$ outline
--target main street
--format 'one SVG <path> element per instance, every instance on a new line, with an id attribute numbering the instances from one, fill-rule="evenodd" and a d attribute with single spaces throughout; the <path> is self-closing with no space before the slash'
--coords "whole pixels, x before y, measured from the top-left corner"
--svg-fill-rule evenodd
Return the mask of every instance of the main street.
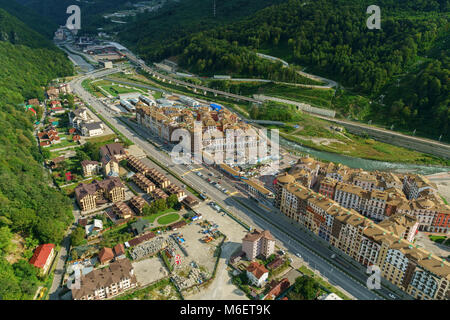
<path id="1" fill-rule="evenodd" d="M 349 263 L 343 258 L 338 260 L 329 258 L 334 252 L 316 236 L 302 230 L 287 218 L 275 210 L 269 213 L 262 210 L 251 200 L 242 195 L 230 196 L 223 193 L 199 177 L 186 166 L 173 164 L 168 154 L 162 151 L 147 140 L 153 138 L 146 131 L 133 122 L 119 118 L 110 112 L 110 110 L 83 88 L 81 84 L 87 75 L 71 81 L 71 85 L 75 93 L 91 106 L 125 136 L 142 149 L 151 157 L 182 178 L 186 184 L 198 190 L 202 191 L 221 206 L 251 226 L 269 230 L 276 237 L 280 244 L 294 254 L 300 254 L 302 259 L 311 267 L 328 279 L 331 284 L 339 286 L 358 299 L 379 299 L 388 298 L 389 291 L 383 288 L 376 293 L 368 289 L 365 285 L 368 276 L 356 262 Z M 105 72 L 92 73 L 89 77 L 100 77 L 107 73 L 114 72 L 112 69 Z M 204 166 L 202 170 L 209 171 Z M 398 290 L 397 294 L 402 295 Z M 381 297 L 378 293 L 382 293 Z"/>

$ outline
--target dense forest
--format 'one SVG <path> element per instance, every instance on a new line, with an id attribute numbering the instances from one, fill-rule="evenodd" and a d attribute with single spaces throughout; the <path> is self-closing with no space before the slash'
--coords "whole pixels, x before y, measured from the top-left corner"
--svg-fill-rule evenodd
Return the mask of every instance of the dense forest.
<path id="1" fill-rule="evenodd" d="M 6 11 L 12 16 L 19 17 L 21 21 L 27 25 L 27 26 L 43 35 L 47 38 L 52 38 L 56 29 L 57 29 L 58 25 L 54 20 L 44 17 L 40 15 L 32 9 L 18 3 L 18 2 L 10 0 L 0 0 L 0 7 Z"/>
<path id="2" fill-rule="evenodd" d="M 40 281 L 36 268 L 27 262 L 38 243 L 59 243 L 72 219 L 71 204 L 70 200 L 52 186 L 41 164 L 43 159 L 39 152 L 33 132 L 34 115 L 19 104 L 30 98 L 43 98 L 43 89 L 51 78 L 73 74 L 73 68 L 66 56 L 43 37 L 30 29 L 22 22 L 0 9 L 0 32 L 2 36 L 0 43 L 0 121 L 0 295 L 1 299 L 31 299 Z"/>
<path id="3" fill-rule="evenodd" d="M 417 131 L 436 138 L 443 133 L 443 140 L 450 140 L 448 125 L 450 116 L 448 83 L 449 29 L 449 0 L 426 1 L 422 0 L 406 1 L 378 0 L 382 13 L 382 29 L 370 31 L 365 24 L 369 15 L 365 12 L 371 1 L 339 0 L 321 0 L 310 2 L 299 0 L 289 0 L 262 9 L 247 17 L 226 23 L 219 23 L 211 28 L 198 27 L 198 32 L 189 34 L 174 27 L 171 34 L 157 44 L 158 32 L 164 33 L 165 26 L 154 26 L 154 20 L 139 21 L 125 29 L 119 35 L 122 39 L 133 43 L 141 56 L 149 61 L 156 61 L 176 55 L 182 67 L 200 73 L 217 73 L 242 74 L 253 77 L 264 76 L 271 79 L 294 79 L 289 72 L 275 68 L 252 58 L 251 52 L 261 52 L 279 57 L 293 64 L 307 67 L 307 71 L 328 77 L 337 81 L 348 91 L 364 95 L 373 100 L 370 111 L 357 120 L 372 120 L 384 124 L 395 124 L 396 128 L 409 129 L 411 122 L 418 125 Z M 182 14 L 174 9 L 172 15 L 161 15 L 166 18 L 165 25 L 180 25 L 177 20 L 171 18 Z"/>
<path id="4" fill-rule="evenodd" d="M 311 84 L 315 84 L 315 82 L 298 74 L 295 69 L 285 67 L 279 62 L 274 62 L 258 57 L 254 52 L 242 47 L 238 47 L 237 43 L 230 43 L 225 40 L 219 40 L 211 38 L 205 38 L 200 35 L 192 39 L 179 58 L 179 64 L 188 68 L 192 71 L 200 75 L 228 74 L 237 77 L 248 77 L 274 80 L 284 82 Z"/>

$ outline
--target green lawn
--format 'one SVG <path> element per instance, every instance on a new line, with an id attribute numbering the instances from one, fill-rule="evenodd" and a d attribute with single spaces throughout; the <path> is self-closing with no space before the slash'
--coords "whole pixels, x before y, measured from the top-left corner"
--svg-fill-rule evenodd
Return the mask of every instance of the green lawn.
<path id="1" fill-rule="evenodd" d="M 166 225 L 174 222 L 178 220 L 179 220 L 180 216 L 178 213 L 172 213 L 161 217 L 156 221 L 161 225 Z"/>
<path id="2" fill-rule="evenodd" d="M 172 209 L 170 208 L 163 211 L 153 215 L 148 216 L 144 216 L 143 218 L 151 223 L 152 223 L 158 218 L 169 213 L 173 213 L 176 212 Z"/>
<path id="3" fill-rule="evenodd" d="M 450 245 L 449 241 L 446 236 L 441 236 L 429 235 L 429 239 L 434 242 L 441 244 Z"/>

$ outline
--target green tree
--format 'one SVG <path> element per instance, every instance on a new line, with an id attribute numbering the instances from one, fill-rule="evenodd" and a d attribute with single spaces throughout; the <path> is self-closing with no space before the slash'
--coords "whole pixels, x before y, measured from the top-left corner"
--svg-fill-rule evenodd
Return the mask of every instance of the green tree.
<path id="1" fill-rule="evenodd" d="M 170 195 L 166 200 L 166 203 L 168 208 L 175 208 L 175 206 L 179 203 L 178 198 L 176 194 L 172 194 L 174 195 Z"/>
<path id="2" fill-rule="evenodd" d="M 0 257 L 11 252 L 14 247 L 13 243 L 11 241 L 13 237 L 13 234 L 7 225 L 2 227 L 0 227 Z"/>
<path id="3" fill-rule="evenodd" d="M 86 243 L 85 236 L 85 231 L 83 227 L 81 226 L 77 226 L 77 227 L 71 234 L 71 244 L 74 248 L 75 247 L 82 245 Z"/>
<path id="4" fill-rule="evenodd" d="M 293 288 L 288 294 L 289 299 L 294 300 L 312 300 L 316 299 L 320 291 L 320 287 L 317 281 L 312 278 L 308 276 L 304 275 L 305 276 L 298 277 L 295 281 Z"/>

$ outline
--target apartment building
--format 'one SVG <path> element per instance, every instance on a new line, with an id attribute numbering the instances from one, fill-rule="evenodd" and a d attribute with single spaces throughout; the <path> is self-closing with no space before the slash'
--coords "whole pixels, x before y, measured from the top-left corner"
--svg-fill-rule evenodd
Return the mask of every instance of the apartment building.
<path id="1" fill-rule="evenodd" d="M 380 172 L 378 175 L 380 181 L 384 182 L 386 189 L 394 188 L 399 189 L 401 190 L 403 187 L 403 183 L 402 181 L 397 175 L 390 172 Z"/>
<path id="2" fill-rule="evenodd" d="M 315 185 L 318 180 L 319 175 L 320 163 L 313 159 L 308 157 L 299 159 L 297 163 L 289 170 L 289 174 L 295 177 L 295 179 L 301 183 L 306 187 L 311 188 Z"/>
<path id="3" fill-rule="evenodd" d="M 319 192 L 321 194 L 325 196 L 330 199 L 334 199 L 335 191 L 338 180 L 335 179 L 330 177 L 326 177 L 320 181 Z"/>
<path id="4" fill-rule="evenodd" d="M 336 180 L 339 182 L 347 181 L 350 175 L 350 173 L 351 169 L 348 167 L 341 164 L 336 164 L 332 162 L 328 163 L 323 163 L 319 162 L 319 174 L 322 176 Z"/>
<path id="5" fill-rule="evenodd" d="M 156 188 L 155 184 L 148 179 L 141 173 L 138 172 L 132 176 L 132 181 L 142 190 L 146 193 L 151 193 Z"/>
<path id="6" fill-rule="evenodd" d="M 100 172 L 102 167 L 101 163 L 100 163 L 96 161 L 84 160 L 80 162 L 82 163 L 81 164 L 83 172 L 83 176 L 88 177 L 94 175 L 98 175 Z"/>
<path id="7" fill-rule="evenodd" d="M 371 191 L 375 189 L 380 190 L 382 190 L 381 191 L 385 189 L 385 184 L 381 181 L 378 180 L 376 175 L 375 174 L 364 171 L 360 171 L 358 172 L 354 172 L 351 177 L 351 182 L 355 185 L 362 188 L 364 190 Z"/>
<path id="8" fill-rule="evenodd" d="M 351 209 L 358 211 L 360 210 L 362 203 L 364 194 L 364 190 L 360 187 L 355 185 L 351 185 L 346 183 L 338 183 L 335 188 L 334 201 L 338 202 L 342 206 L 346 208 Z"/>
<path id="9" fill-rule="evenodd" d="M 424 198 L 420 199 L 416 199 L 402 204 L 397 207 L 397 212 L 410 215 L 416 218 L 419 223 L 419 231 L 432 232 L 438 232 L 447 233 L 450 229 L 449 221 L 450 217 L 450 207 L 439 202 L 432 198 Z"/>
<path id="10" fill-rule="evenodd" d="M 409 199 L 417 199 L 420 193 L 427 190 L 433 193 L 437 193 L 437 187 L 434 183 L 430 182 L 427 178 L 421 175 L 405 175 L 403 182 L 403 190 L 406 195 Z"/>
<path id="11" fill-rule="evenodd" d="M 125 203 L 122 201 L 118 202 L 116 202 L 112 207 L 112 211 L 121 219 L 129 219 L 133 217 L 133 212 L 129 206 Z"/>
<path id="12" fill-rule="evenodd" d="M 133 267 L 128 259 L 121 259 L 111 263 L 110 263 L 108 267 L 94 270 L 86 275 L 82 275 L 80 279 L 80 287 L 78 288 L 72 289 L 72 296 L 74 300 L 102 300 L 111 298 L 121 293 L 138 286 Z"/>
<path id="13" fill-rule="evenodd" d="M 363 192 L 361 204 L 359 212 L 375 221 L 382 221 L 385 219 L 385 215 L 388 197 L 389 196 L 387 192 L 381 191 L 374 189 L 374 190 Z"/>
<path id="14" fill-rule="evenodd" d="M 158 136 L 166 142 L 173 143 L 179 143 L 180 137 L 174 136 L 174 132 L 178 129 L 184 129 L 189 136 L 190 144 L 187 140 L 185 148 L 190 148 L 191 152 L 205 153 L 208 158 L 215 159 L 217 155 L 222 163 L 232 159 L 226 159 L 227 154 L 232 156 L 237 152 L 238 156 L 246 156 L 250 160 L 258 161 L 258 154 L 257 150 L 260 143 L 263 139 L 259 136 L 252 126 L 243 122 L 234 114 L 224 108 L 217 110 L 211 107 L 198 107 L 192 109 L 181 106 L 166 105 L 161 101 L 157 100 L 157 106 L 136 106 L 136 118 L 138 123 L 149 129 L 149 131 Z M 201 140 L 201 144 L 195 143 Z M 254 152 L 247 151 L 252 149 Z"/>
<path id="15" fill-rule="evenodd" d="M 395 214 L 381 222 L 378 225 L 383 228 L 390 232 L 392 232 L 396 235 L 410 242 L 413 242 L 416 234 L 418 230 L 419 224 L 418 220 L 412 216 L 404 214 Z"/>
<path id="16" fill-rule="evenodd" d="M 181 188 L 174 184 L 170 184 L 166 189 L 169 195 L 176 195 L 179 202 L 183 201 L 187 196 L 185 191 Z"/>
<path id="17" fill-rule="evenodd" d="M 431 254 L 409 241 L 417 229 L 419 221 L 413 217 L 406 216 L 398 213 L 382 223 L 378 224 L 352 209 L 345 208 L 335 201 L 306 188 L 300 183 L 296 182 L 285 174 L 276 179 L 279 204 L 280 211 L 289 217 L 327 241 L 333 246 L 363 265 L 376 265 L 380 267 L 383 277 L 406 292 L 418 299 L 450 299 L 450 263 Z"/>
<path id="18" fill-rule="evenodd" d="M 272 192 L 263 186 L 258 182 L 256 180 L 250 179 L 248 180 L 244 180 L 245 186 L 248 191 L 251 195 L 257 199 L 261 199 L 259 198 L 270 200 L 268 199 L 273 199 L 274 196 Z"/>
<path id="19" fill-rule="evenodd" d="M 114 177 L 110 177 L 102 181 L 93 180 L 91 183 L 87 184 L 82 183 L 76 187 L 74 191 L 77 202 L 82 211 L 86 211 L 94 209 L 108 202 L 116 202 L 125 200 L 125 188 L 119 178 Z"/>
<path id="20" fill-rule="evenodd" d="M 162 189 L 166 189 L 171 183 L 171 181 L 163 174 L 157 170 L 153 168 L 150 168 L 146 174 L 147 179 L 148 178 L 155 183 L 158 187 Z"/>
<path id="21" fill-rule="evenodd" d="M 153 199 L 153 200 L 166 199 L 168 198 L 168 195 L 162 190 L 158 188 L 157 188 L 150 193 L 150 194 Z"/>
<path id="22" fill-rule="evenodd" d="M 134 196 L 130 199 L 129 204 L 130 206 L 134 211 L 137 215 L 141 215 L 144 207 L 148 204 L 146 200 L 139 196 Z"/>
<path id="23" fill-rule="evenodd" d="M 275 250 L 275 240 L 271 234 L 269 230 L 260 231 L 256 229 L 246 234 L 242 241 L 242 250 L 246 255 L 249 260 L 252 260 L 261 255 L 266 258 L 273 254 Z"/>

